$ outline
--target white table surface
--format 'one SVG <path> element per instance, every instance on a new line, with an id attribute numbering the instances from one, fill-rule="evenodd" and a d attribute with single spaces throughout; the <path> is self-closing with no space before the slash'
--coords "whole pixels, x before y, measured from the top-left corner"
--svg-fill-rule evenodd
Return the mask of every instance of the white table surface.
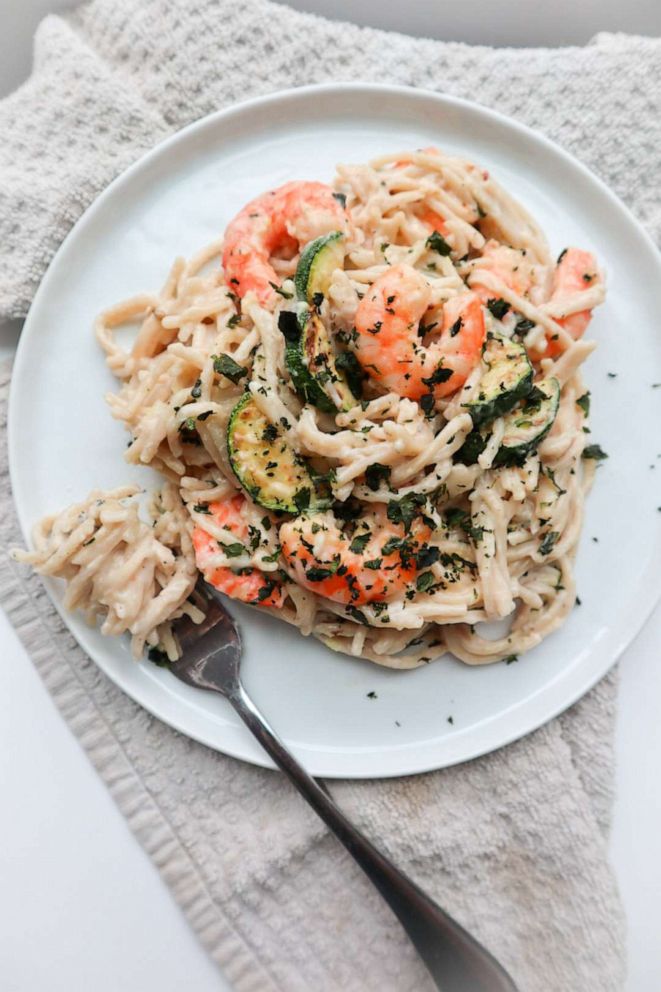
<path id="1" fill-rule="evenodd" d="M 3 813 L 0 820 L 0 985 L 2 992 L 152 992 L 224 992 L 228 987 L 196 941 L 156 871 L 131 834 L 110 797 L 56 709 L 4 615 L 0 612 L 0 775 Z M 628 914 L 630 959 L 627 992 L 657 992 L 661 987 L 661 942 L 658 935 L 661 898 L 661 719 L 660 606 L 622 660 L 616 748 L 617 793 L 610 852 Z M 545 44 L 582 42 L 599 29 L 660 33 L 661 9 L 657 0 L 559 0 L 554 5 L 538 0 L 486 0 L 471 5 L 469 20 L 466 5 L 453 5 L 454 23 L 448 24 L 448 7 L 440 17 L 438 0 L 410 0 L 405 4 L 382 5 L 378 0 L 302 0 L 291 5 L 417 33 L 484 43 Z M 66 0 L 3 0 L 0 40 L 0 97 L 21 81 L 28 72 L 31 34 L 41 14 L 70 5 Z M 20 324 L 0 326 L 0 359 L 13 353 Z"/>

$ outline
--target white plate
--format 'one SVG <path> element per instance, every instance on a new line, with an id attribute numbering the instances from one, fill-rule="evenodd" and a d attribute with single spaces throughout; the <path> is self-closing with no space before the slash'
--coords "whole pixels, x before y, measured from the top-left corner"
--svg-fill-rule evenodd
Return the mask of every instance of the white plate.
<path id="1" fill-rule="evenodd" d="M 84 496 L 89 489 L 155 479 L 151 471 L 131 468 L 121 458 L 127 436 L 109 414 L 102 396 L 115 385 L 90 330 L 96 312 L 126 296 L 159 287 L 174 256 L 190 254 L 217 235 L 241 205 L 265 189 L 294 178 L 331 180 L 336 162 L 364 161 L 381 152 L 435 144 L 487 166 L 539 219 L 555 251 L 570 243 L 594 250 L 609 274 L 609 300 L 597 313 L 590 330 L 601 346 L 587 364 L 586 377 L 593 396 L 593 438 L 610 452 L 590 499 L 576 570 L 582 606 L 574 610 L 563 628 L 517 663 L 472 669 L 448 658 L 412 672 L 395 672 L 337 655 L 276 620 L 237 606 L 245 643 L 246 686 L 309 770 L 318 775 L 345 777 L 387 776 L 420 772 L 476 757 L 535 729 L 576 700 L 604 674 L 640 628 L 660 592 L 661 468 L 658 414 L 661 401 L 661 339 L 657 330 L 661 305 L 661 263 L 654 246 L 623 206 L 593 175 L 550 141 L 495 113 L 462 101 L 410 89 L 348 84 L 297 89 L 245 103 L 191 125 L 153 150 L 110 185 L 80 220 L 58 252 L 34 300 L 18 349 L 10 405 L 10 466 L 21 525 L 26 533 L 39 517 Z M 135 664 L 125 642 L 103 638 L 76 616 L 65 616 L 68 626 L 91 657 L 133 699 L 180 731 L 226 753 L 265 765 L 266 758 L 222 698 L 190 689 L 150 663 Z M 58 606 L 62 589 L 51 583 L 48 588 Z"/>

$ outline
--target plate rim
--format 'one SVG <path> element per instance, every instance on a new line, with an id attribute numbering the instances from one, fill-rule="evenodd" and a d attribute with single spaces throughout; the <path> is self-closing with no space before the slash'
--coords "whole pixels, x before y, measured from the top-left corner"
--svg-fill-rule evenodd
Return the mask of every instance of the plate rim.
<path id="1" fill-rule="evenodd" d="M 240 101 L 191 122 L 155 144 L 110 181 L 81 214 L 53 255 L 32 300 L 18 343 L 11 379 L 8 408 L 8 463 L 15 510 L 24 539 L 31 545 L 30 525 L 19 503 L 20 483 L 17 399 L 20 390 L 13 385 L 21 380 L 42 297 L 46 297 L 61 257 L 73 239 L 115 193 L 170 148 L 186 142 L 197 133 L 254 108 L 300 100 L 305 101 L 317 94 L 353 93 L 357 96 L 380 93 L 462 110 L 496 122 L 557 155 L 595 186 L 650 252 L 661 277 L 661 256 L 649 232 L 615 193 L 592 170 L 542 132 L 481 103 L 423 88 L 356 81 L 318 84 L 287 88 Z M 562 673 L 521 702 L 513 704 L 518 713 L 516 726 L 506 733 L 490 720 L 485 726 L 459 731 L 454 739 L 458 745 L 462 737 L 478 740 L 448 757 L 436 752 L 447 745 L 447 737 L 415 742 L 386 749 L 355 746 L 346 755 L 341 748 L 311 746 L 294 747 L 311 773 L 330 778 L 386 778 L 422 773 L 446 767 L 491 753 L 538 730 L 577 702 L 612 668 L 624 650 L 633 643 L 661 596 L 661 566 L 654 571 L 658 582 L 648 582 L 646 595 L 640 597 L 634 614 L 629 613 L 626 631 L 608 630 L 609 637 L 599 653 L 595 650 L 580 668 Z M 86 645 L 87 638 L 72 628 L 69 615 L 55 592 L 57 585 L 54 580 L 42 579 L 51 601 L 73 637 L 90 658 L 119 689 L 140 706 L 177 731 L 220 752 L 265 768 L 275 767 L 251 738 L 234 746 L 223 743 L 222 747 L 202 729 L 198 732 L 187 727 L 184 709 L 181 719 L 163 715 L 163 708 L 126 690 L 120 674 L 97 659 L 95 651 Z M 376 753 L 385 754 L 388 767 L 366 767 L 362 758 Z M 337 758 L 346 765 L 350 755 L 350 765 L 341 769 L 332 767 Z M 569 677 L 570 690 L 558 690 Z M 513 716 L 507 708 L 497 716 Z M 421 759 L 420 747 L 426 748 Z"/>

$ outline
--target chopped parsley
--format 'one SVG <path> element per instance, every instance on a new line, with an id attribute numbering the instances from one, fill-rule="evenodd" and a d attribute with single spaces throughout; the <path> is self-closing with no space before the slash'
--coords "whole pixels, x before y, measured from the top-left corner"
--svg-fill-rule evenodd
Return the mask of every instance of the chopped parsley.
<path id="1" fill-rule="evenodd" d="M 371 532 L 368 532 L 358 535 L 353 538 L 349 547 L 349 551 L 359 554 L 363 553 L 372 536 Z"/>
<path id="2" fill-rule="evenodd" d="M 436 402 L 434 394 L 432 392 L 422 395 L 419 401 L 419 404 L 427 418 L 433 417 L 435 409 L 435 402 Z"/>
<path id="3" fill-rule="evenodd" d="M 246 553 L 246 548 L 242 543 L 236 542 L 228 545 L 224 543 L 222 546 L 226 556 L 232 558 L 241 556 Z"/>
<path id="4" fill-rule="evenodd" d="M 442 256 L 446 257 L 450 255 L 452 250 L 451 247 L 442 235 L 437 231 L 433 231 L 426 241 L 426 247 L 435 251 Z"/>
<path id="5" fill-rule="evenodd" d="M 440 556 L 440 549 L 435 546 L 425 546 L 418 551 L 415 556 L 416 565 L 418 569 L 422 569 L 427 568 L 439 560 Z"/>
<path id="6" fill-rule="evenodd" d="M 508 313 L 511 308 L 511 304 L 501 298 L 490 298 L 486 304 L 487 308 L 496 319 L 501 320 Z"/>
<path id="7" fill-rule="evenodd" d="M 271 443 L 277 439 L 278 435 L 278 431 L 275 425 L 270 422 L 264 429 L 261 436 L 262 440 Z"/>
<path id="8" fill-rule="evenodd" d="M 583 412 L 585 417 L 589 417 L 590 407 L 590 392 L 588 391 L 585 393 L 576 400 L 577 405 L 581 408 Z"/>
<path id="9" fill-rule="evenodd" d="M 419 512 L 419 507 L 425 504 L 426 498 L 423 494 L 411 493 L 398 500 L 389 500 L 387 508 L 387 516 L 390 521 L 394 523 L 401 523 L 408 528 L 411 524 L 414 518 Z"/>
<path id="10" fill-rule="evenodd" d="M 381 550 L 383 555 L 389 556 L 398 550 L 400 550 L 404 542 L 404 539 L 392 537 L 386 541 Z"/>
<path id="11" fill-rule="evenodd" d="M 351 604 L 350 604 L 345 607 L 345 612 L 349 615 L 356 621 L 364 625 L 368 625 L 367 619 L 364 613 L 360 610 Z"/>
<path id="12" fill-rule="evenodd" d="M 422 378 L 422 382 L 431 388 L 433 385 L 443 383 L 449 380 L 453 376 L 453 371 L 447 368 L 443 368 L 440 363 L 439 366 L 433 371 L 432 375 L 426 378 Z"/>
<path id="13" fill-rule="evenodd" d="M 460 527 L 476 544 L 482 539 L 485 531 L 484 527 L 473 525 L 471 516 L 469 512 L 456 507 L 450 508 L 445 511 L 446 522 L 449 527 Z"/>
<path id="14" fill-rule="evenodd" d="M 212 355 L 213 365 L 215 372 L 224 376 L 237 385 L 239 380 L 248 374 L 248 369 L 238 364 L 230 355 L 224 353 L 219 355 Z"/>
<path id="15" fill-rule="evenodd" d="M 560 535 L 559 532 L 553 531 L 549 531 L 545 535 L 538 549 L 540 554 L 545 556 L 550 554 Z"/>
<path id="16" fill-rule="evenodd" d="M 328 567 L 320 567 L 314 566 L 306 570 L 306 578 L 312 582 L 321 582 L 335 575 L 340 565 L 339 555 L 333 562 L 329 563 Z"/>
<path id="17" fill-rule="evenodd" d="M 607 453 L 603 451 L 599 444 L 592 444 L 585 447 L 582 453 L 582 457 L 585 459 L 589 459 L 597 461 L 601 461 L 606 459 L 609 457 Z"/>
<path id="18" fill-rule="evenodd" d="M 388 484 L 391 474 L 391 467 L 380 463 L 374 463 L 366 467 L 365 474 L 366 484 L 371 491 L 376 491 L 380 488 L 380 484 L 382 480 Z"/>
<path id="19" fill-rule="evenodd" d="M 296 491 L 293 498 L 294 503 L 298 510 L 301 512 L 308 508 L 310 504 L 311 491 L 309 487 L 304 487 Z"/>
<path id="20" fill-rule="evenodd" d="M 267 579 L 265 585 L 260 588 L 257 595 L 257 602 L 262 602 L 268 598 L 273 592 L 277 587 L 277 583 L 269 579 Z"/>
<path id="21" fill-rule="evenodd" d="M 433 573 L 428 571 L 419 574 L 416 579 L 416 589 L 421 592 L 429 591 L 435 583 L 435 577 Z"/>

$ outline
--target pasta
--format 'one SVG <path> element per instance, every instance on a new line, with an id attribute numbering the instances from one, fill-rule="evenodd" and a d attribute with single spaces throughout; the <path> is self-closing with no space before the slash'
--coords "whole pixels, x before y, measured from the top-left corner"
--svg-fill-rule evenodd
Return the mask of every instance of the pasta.
<path id="1" fill-rule="evenodd" d="M 591 254 L 569 247 L 556 262 L 536 221 L 486 172 L 465 160 L 429 149 L 383 156 L 367 165 L 339 165 L 332 189 L 319 183 L 289 183 L 249 203 L 230 224 L 224 236 L 188 261 L 177 258 L 161 291 L 128 299 L 98 316 L 95 333 L 120 388 L 107 397 L 111 413 L 131 435 L 125 461 L 154 468 L 164 478 L 162 488 L 146 500 L 136 487 L 92 493 L 82 502 L 42 521 L 35 530 L 33 551 L 14 553 L 40 572 L 67 581 L 66 606 L 80 609 L 107 634 L 131 633 L 134 656 L 175 659 L 179 650 L 171 623 L 185 613 L 200 621 L 204 602 L 194 591 L 200 573 L 219 590 L 276 616 L 339 652 L 395 668 L 415 668 L 448 652 L 471 666 L 517 656 L 538 644 L 563 622 L 576 601 L 572 567 L 599 448 L 585 444 L 589 400 L 579 370 L 595 346 L 581 338 L 594 308 L 605 299 L 605 280 Z M 125 349 L 115 331 L 130 324 L 138 328 L 132 345 Z M 502 620 L 506 628 L 496 637 L 485 624 Z"/>

